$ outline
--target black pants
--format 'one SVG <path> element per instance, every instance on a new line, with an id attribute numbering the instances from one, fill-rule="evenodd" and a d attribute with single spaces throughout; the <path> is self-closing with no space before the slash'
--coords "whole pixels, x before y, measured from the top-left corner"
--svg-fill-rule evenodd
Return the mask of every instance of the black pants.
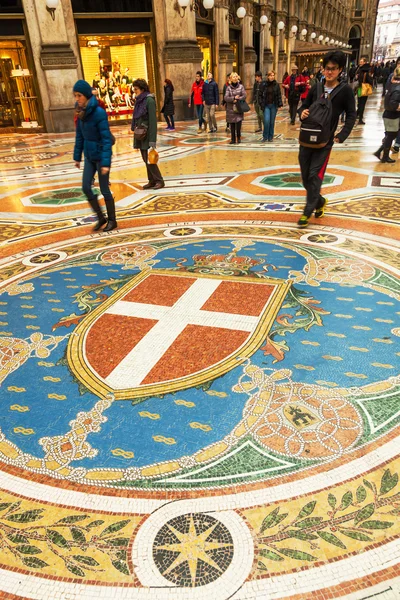
<path id="1" fill-rule="evenodd" d="M 323 204 L 323 199 L 320 193 L 325 173 L 328 163 L 331 151 L 331 145 L 321 149 L 314 149 L 301 146 L 299 153 L 299 161 L 304 188 L 306 189 L 307 195 L 306 205 L 304 209 L 304 214 L 309 218 L 315 210 L 320 208 Z"/>
<path id="2" fill-rule="evenodd" d="M 397 133 L 395 132 L 389 132 L 385 131 L 385 136 L 383 140 L 383 145 L 384 149 L 390 149 L 392 145 L 392 142 L 396 139 L 397 135 Z"/>
<path id="3" fill-rule="evenodd" d="M 149 183 L 153 184 L 164 181 L 159 168 L 157 164 L 150 164 L 148 161 L 148 150 L 140 150 L 142 158 L 146 165 L 148 179 Z"/>
<path id="4" fill-rule="evenodd" d="M 299 98 L 298 97 L 294 98 L 289 97 L 289 109 L 290 119 L 292 123 L 294 123 L 296 119 L 297 111 L 299 102 Z"/>
<path id="5" fill-rule="evenodd" d="M 358 98 L 358 101 L 357 114 L 359 121 L 362 121 L 363 119 L 365 109 L 368 98 L 368 96 L 362 96 Z"/>
<path id="6" fill-rule="evenodd" d="M 168 127 L 173 128 L 174 128 L 174 116 L 172 115 L 167 115 L 165 114 L 164 116 Z"/>
<path id="7" fill-rule="evenodd" d="M 231 137 L 231 141 L 235 143 L 236 141 L 241 139 L 241 131 L 242 121 L 240 121 L 236 123 L 230 123 Z"/>
<path id="8" fill-rule="evenodd" d="M 101 172 L 101 166 L 99 162 L 91 161 L 85 158 L 83 174 L 82 189 L 88 199 L 89 203 L 93 210 L 99 218 L 102 218 L 102 211 L 99 204 L 97 196 L 93 192 L 92 187 L 93 179 L 97 170 L 100 189 L 106 204 L 108 219 L 111 221 L 115 221 L 115 203 L 109 187 L 109 178 L 110 172 L 103 175 Z"/>

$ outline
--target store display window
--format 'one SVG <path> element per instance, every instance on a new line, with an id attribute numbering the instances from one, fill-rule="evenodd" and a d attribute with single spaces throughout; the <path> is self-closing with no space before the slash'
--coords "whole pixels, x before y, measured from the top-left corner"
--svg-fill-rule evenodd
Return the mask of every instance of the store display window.
<path id="1" fill-rule="evenodd" d="M 0 40 L 0 129 L 11 128 L 23 130 L 32 129 L 37 129 L 41 126 L 39 117 L 38 104 L 38 98 L 36 93 L 32 70 L 29 67 L 27 60 L 25 41 Z"/>
<path id="2" fill-rule="evenodd" d="M 211 37 L 197 37 L 197 42 L 203 55 L 203 59 L 201 64 L 201 68 L 204 76 L 206 77 L 212 66 L 211 41 Z"/>
<path id="3" fill-rule="evenodd" d="M 107 112 L 111 120 L 120 120 L 128 117 L 132 114 L 135 100 L 132 83 L 136 78 L 145 78 L 154 92 L 154 74 L 151 37 L 147 35 L 80 35 L 79 40 L 81 56 L 85 79 L 98 89 L 98 97 L 105 103 Z"/>

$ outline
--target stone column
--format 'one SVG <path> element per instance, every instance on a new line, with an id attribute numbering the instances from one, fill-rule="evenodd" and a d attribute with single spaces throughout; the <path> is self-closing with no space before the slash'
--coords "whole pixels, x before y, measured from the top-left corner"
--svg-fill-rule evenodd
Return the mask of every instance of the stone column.
<path id="1" fill-rule="evenodd" d="M 253 28 L 254 8 L 252 2 L 247 2 L 242 4 L 246 9 L 246 15 L 242 21 L 242 35 L 243 51 L 242 56 L 244 59 L 244 63 L 242 66 L 240 75 L 245 88 L 249 97 L 254 84 L 255 64 L 257 61 L 257 56 L 253 44 Z"/>
<path id="2" fill-rule="evenodd" d="M 217 59 L 217 72 L 214 76 L 219 85 L 220 99 L 222 102 L 222 97 L 223 87 L 226 81 L 227 74 L 232 72 L 233 67 L 234 55 L 229 43 L 229 0 L 221 0 L 214 7 L 215 34 L 216 46 L 215 51 Z"/>
<path id="3" fill-rule="evenodd" d="M 174 94 L 175 108 L 175 116 L 177 120 L 185 118 L 192 118 L 193 112 L 188 110 L 188 102 L 191 86 L 195 78 L 195 72 L 201 68 L 202 54 L 196 40 L 196 28 L 195 13 L 189 6 L 184 13 L 176 10 L 174 1 L 153 0 L 155 26 L 157 37 L 157 54 L 159 69 L 159 88 L 163 89 L 164 78 L 169 78 L 173 83 L 175 90 Z M 160 103 L 163 99 L 158 99 Z"/>
<path id="4" fill-rule="evenodd" d="M 46 3 L 35 0 L 23 0 L 24 11 L 31 44 L 40 93 L 43 105 L 45 125 L 47 131 L 56 133 L 74 130 L 73 111 L 74 103 L 72 89 L 75 82 L 82 77 L 82 69 L 80 63 L 80 57 L 71 4 L 69 0 L 62 0 L 54 14 L 54 21 L 46 8 Z"/>
<path id="5" fill-rule="evenodd" d="M 260 40 L 260 51 L 263 55 L 261 60 L 263 67 L 262 69 L 263 75 L 274 68 L 273 64 L 274 62 L 274 58 L 271 49 L 271 44 L 272 12 L 270 6 L 264 9 L 263 14 L 266 14 L 268 18 L 268 23 L 262 28 Z"/>

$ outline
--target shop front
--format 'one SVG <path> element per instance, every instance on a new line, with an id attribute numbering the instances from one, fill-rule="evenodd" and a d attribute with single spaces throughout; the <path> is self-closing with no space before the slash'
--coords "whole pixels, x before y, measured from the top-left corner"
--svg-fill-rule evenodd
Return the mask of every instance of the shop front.
<path id="1" fill-rule="evenodd" d="M 42 120 L 39 108 L 39 101 L 32 63 L 24 34 L 23 19 L 0 19 L 0 132 L 11 132 L 42 131 Z"/>

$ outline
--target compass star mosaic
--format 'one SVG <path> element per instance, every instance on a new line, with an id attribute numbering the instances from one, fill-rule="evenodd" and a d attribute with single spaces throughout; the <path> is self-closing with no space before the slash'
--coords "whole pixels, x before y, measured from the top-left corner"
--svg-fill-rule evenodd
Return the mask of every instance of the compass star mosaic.
<path id="1" fill-rule="evenodd" d="M 120 130 L 111 178 L 120 228 L 110 234 L 91 232 L 92 217 L 82 198 L 77 174 L 64 163 L 71 150 L 72 138 L 31 137 L 31 151 L 58 154 L 40 185 L 32 183 L 37 164 L 24 182 L 10 179 L 21 166 L 8 163 L 9 149 L 3 148 L 4 225 L 0 233 L 0 394 L 2 405 L 0 425 L 0 596 L 6 598 L 124 598 L 250 600 L 261 598 L 302 600 L 396 598 L 400 592 L 399 541 L 400 294 L 398 205 L 379 201 L 386 167 L 376 166 L 375 175 L 355 158 L 356 138 L 337 151 L 324 184 L 329 203 L 324 218 L 301 231 L 295 226 L 303 199 L 291 130 L 284 120 L 278 120 L 279 136 L 273 151 L 259 144 L 248 120 L 241 147 L 226 149 L 225 135 L 199 144 L 191 125 L 179 125 L 174 137 L 161 133 L 160 155 L 167 188 L 153 194 L 139 190 L 144 171 L 138 159 L 128 160 L 128 139 Z"/>

